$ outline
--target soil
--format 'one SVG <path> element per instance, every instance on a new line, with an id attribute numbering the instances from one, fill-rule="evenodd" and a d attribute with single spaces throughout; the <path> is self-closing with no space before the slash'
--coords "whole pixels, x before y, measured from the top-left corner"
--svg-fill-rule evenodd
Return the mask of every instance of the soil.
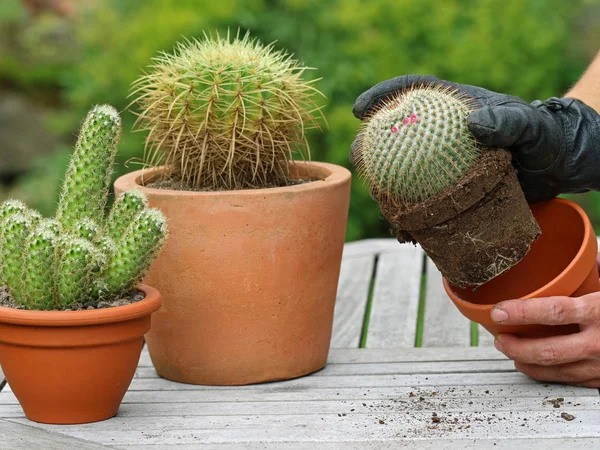
<path id="1" fill-rule="evenodd" d="M 514 266 L 528 253 L 531 245 L 542 233 L 530 210 L 511 163 L 511 153 L 501 150 L 488 150 L 483 153 L 476 167 L 453 188 L 419 204 L 405 207 L 385 197 L 378 200 L 383 213 L 391 224 L 400 242 L 418 242 L 450 283 L 460 287 L 477 287 Z"/>
<path id="2" fill-rule="evenodd" d="M 213 189 L 201 187 L 191 187 L 182 181 L 177 179 L 164 178 L 145 184 L 146 187 L 158 189 L 171 190 L 201 192 L 217 192 Z M 273 183 L 274 184 L 269 184 L 258 187 L 247 186 L 239 189 L 260 189 L 282 187 L 308 183 L 318 180 L 308 179 L 291 179 L 286 185 Z"/>
<path id="3" fill-rule="evenodd" d="M 113 300 L 107 301 L 80 303 L 74 303 L 68 308 L 62 309 L 62 311 L 74 311 L 89 310 L 102 309 L 120 306 L 138 302 L 145 298 L 145 294 L 140 291 L 134 291 L 129 294 Z M 17 304 L 11 296 L 8 287 L 0 287 L 0 307 L 4 307 L 18 309 L 25 309 L 24 307 Z"/>

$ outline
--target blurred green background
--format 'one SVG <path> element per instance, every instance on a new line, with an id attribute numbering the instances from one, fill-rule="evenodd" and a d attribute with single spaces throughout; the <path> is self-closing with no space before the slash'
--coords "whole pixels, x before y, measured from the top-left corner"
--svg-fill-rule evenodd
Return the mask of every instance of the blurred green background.
<path id="1" fill-rule="evenodd" d="M 122 111 L 125 128 L 116 175 L 135 169 L 143 153 L 144 134 L 130 132 L 134 116 L 126 111 L 129 86 L 159 50 L 171 51 L 175 42 L 185 37 L 201 37 L 204 31 L 248 30 L 265 43 L 276 41 L 276 47 L 287 49 L 307 65 L 319 69 L 311 75 L 324 78 L 318 85 L 328 99 L 324 112 L 329 126 L 323 132 L 310 135 L 312 158 L 348 166 L 348 151 L 358 125 L 350 110 L 356 97 L 375 83 L 394 76 L 409 73 L 432 74 L 444 79 L 478 85 L 531 100 L 562 95 L 578 78 L 600 46 L 600 0 L 170 0 L 0 0 L 0 200 L 10 196 L 20 198 L 46 214 L 53 214 L 61 177 L 82 116 L 93 104 L 110 103 Z M 389 235 L 388 227 L 360 181 L 354 178 L 347 240 Z M 573 197 L 588 211 L 596 226 L 600 228 L 600 195 L 592 193 Z"/>

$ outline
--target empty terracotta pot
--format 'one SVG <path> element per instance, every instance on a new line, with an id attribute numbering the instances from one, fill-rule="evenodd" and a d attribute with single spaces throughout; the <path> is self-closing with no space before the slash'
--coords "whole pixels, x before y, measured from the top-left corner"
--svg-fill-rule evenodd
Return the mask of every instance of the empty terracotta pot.
<path id="1" fill-rule="evenodd" d="M 483 285 L 476 290 L 454 287 L 444 280 L 444 286 L 447 293 L 464 316 L 480 324 L 495 336 L 501 333 L 511 333 L 519 336 L 536 337 L 573 333 L 579 330 L 578 325 L 556 326 L 529 325 L 525 326 L 509 326 L 496 324 L 491 320 L 490 313 L 493 306 L 503 300 L 516 299 L 525 299 L 556 296 L 571 296 L 575 297 L 600 290 L 600 283 L 596 260 L 598 244 L 591 224 L 583 209 L 571 201 L 557 198 L 549 201 L 531 205 L 532 212 L 542 231 L 541 237 L 533 243 L 527 256 L 513 268 Z"/>
<path id="2" fill-rule="evenodd" d="M 150 329 L 152 313 L 161 306 L 160 292 L 148 286 L 141 285 L 137 287 L 147 295 L 143 300 L 128 305 L 104 309 L 79 311 L 31 311 L 0 307 L 0 364 L 10 387 L 30 420 L 52 424 L 74 424 L 100 421 L 115 416 L 134 375 L 142 349 L 144 334 Z"/>
<path id="3" fill-rule="evenodd" d="M 157 372 L 164 378 L 184 383 L 214 385 L 238 385 L 297 377 L 316 371 L 325 365 L 329 349 L 336 293 L 348 213 L 351 175 L 347 169 L 332 164 L 308 162 L 295 164 L 292 168 L 294 177 L 313 181 L 279 188 L 210 192 L 177 191 L 148 187 L 149 182 L 161 175 L 161 169 L 136 171 L 119 178 L 114 185 L 116 193 L 136 188 L 145 192 L 151 205 L 162 210 L 169 222 L 169 238 L 145 280 L 161 291 L 164 301 L 163 307 L 153 318 L 153 328 L 147 336 L 149 352 Z"/>

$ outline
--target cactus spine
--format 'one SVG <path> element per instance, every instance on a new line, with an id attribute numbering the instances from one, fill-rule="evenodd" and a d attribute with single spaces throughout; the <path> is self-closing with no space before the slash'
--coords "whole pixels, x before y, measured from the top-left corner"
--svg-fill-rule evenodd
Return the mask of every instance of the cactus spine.
<path id="1" fill-rule="evenodd" d="M 366 179 L 373 193 L 377 196 L 382 195 L 400 200 L 405 205 L 421 202 L 451 187 L 473 166 L 481 151 L 467 127 L 467 117 L 473 109 L 470 100 L 460 93 L 444 87 L 432 86 L 416 88 L 402 93 L 384 103 L 365 123 L 359 133 L 355 162 L 362 177 Z"/>
<path id="2" fill-rule="evenodd" d="M 113 107 L 101 106 L 93 109 L 85 120 L 64 182 L 56 219 L 42 219 L 38 213 L 29 209 L 19 201 L 9 200 L 0 205 L 0 285 L 8 285 L 14 301 L 28 309 L 64 309 L 75 303 L 91 302 L 113 298 L 126 293 L 140 280 L 160 249 L 166 235 L 166 220 L 160 211 L 149 208 L 144 194 L 140 191 L 128 192 L 116 201 L 109 215 L 109 223 L 102 217 L 119 133 L 120 119 Z"/>
<path id="3" fill-rule="evenodd" d="M 289 183 L 289 161 L 294 150 L 306 148 L 305 130 L 319 127 L 317 119 L 321 108 L 314 98 L 321 93 L 313 86 L 314 82 L 303 79 L 306 68 L 283 51 L 275 51 L 272 45 L 265 46 L 247 34 L 243 38 L 217 37 L 206 36 L 201 40 L 191 40 L 177 45 L 174 54 L 162 54 L 156 58 L 148 73 L 133 84 L 132 93 L 140 110 L 137 129 L 149 131 L 146 144 L 149 151 L 148 160 L 151 165 L 166 164 L 170 169 L 170 175 L 195 188 L 222 190 L 284 185 Z"/>

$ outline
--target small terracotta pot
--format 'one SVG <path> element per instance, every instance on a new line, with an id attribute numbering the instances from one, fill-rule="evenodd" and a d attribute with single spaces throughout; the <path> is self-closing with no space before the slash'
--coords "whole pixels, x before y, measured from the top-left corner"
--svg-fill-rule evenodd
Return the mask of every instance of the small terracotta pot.
<path id="1" fill-rule="evenodd" d="M 158 291 L 148 286 L 141 285 L 137 287 L 147 295 L 143 300 L 125 306 L 87 311 L 30 311 L 0 307 L 0 364 L 8 382 L 28 418 L 33 421 L 52 424 L 73 424 L 94 422 L 114 417 L 134 375 L 142 349 L 144 334 L 150 329 L 151 314 L 161 306 L 161 297 Z"/>
<path id="2" fill-rule="evenodd" d="M 331 335 L 334 307 L 348 212 L 351 174 L 346 168 L 330 164 L 312 162 L 292 165 L 294 177 L 318 180 L 285 187 L 249 190 L 206 192 L 180 191 L 149 188 L 143 185 L 160 176 L 162 169 L 142 170 L 125 175 L 116 181 L 114 190 L 118 193 L 137 187 L 147 194 L 151 206 L 161 209 L 169 221 L 169 239 L 145 280 L 160 290 L 165 303 L 153 319 L 153 327 L 147 337 L 148 348 L 156 370 L 162 377 L 179 382 L 210 385 L 237 385 L 299 377 L 320 369 L 326 364 Z"/>
<path id="3" fill-rule="evenodd" d="M 493 306 L 501 301 L 511 299 L 525 299 L 556 296 L 570 296 L 575 297 L 600 290 L 600 283 L 596 260 L 598 245 L 591 223 L 582 208 L 570 201 L 563 199 L 554 199 L 549 201 L 531 205 L 532 212 L 542 231 L 541 237 L 533 243 L 527 256 L 513 268 L 474 290 L 452 286 L 444 278 L 444 286 L 447 293 L 464 316 L 480 324 L 495 336 L 501 333 L 511 333 L 519 336 L 536 337 L 573 333 L 579 331 L 578 325 L 554 326 L 529 325 L 525 326 L 508 326 L 496 324 L 491 320 L 490 313 Z"/>

